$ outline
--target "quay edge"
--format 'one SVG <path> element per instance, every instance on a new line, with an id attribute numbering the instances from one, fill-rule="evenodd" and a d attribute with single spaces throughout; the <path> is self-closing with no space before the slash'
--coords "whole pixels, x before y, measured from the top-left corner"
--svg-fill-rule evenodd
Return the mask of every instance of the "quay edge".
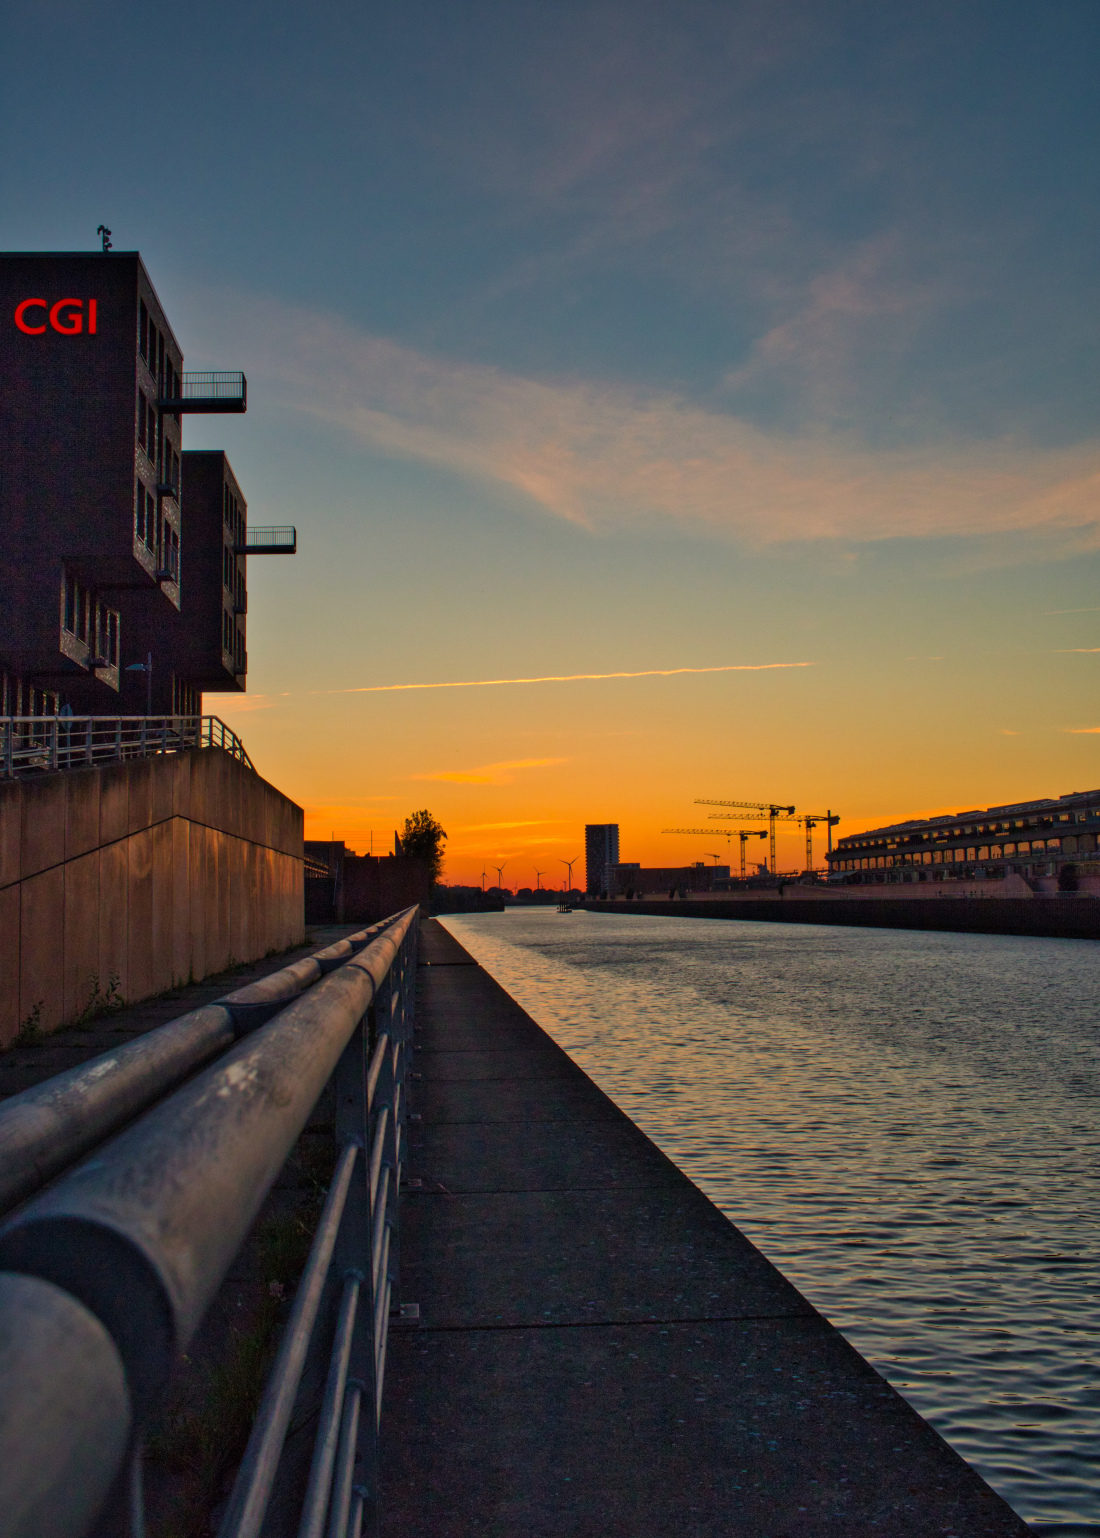
<path id="1" fill-rule="evenodd" d="M 597 914 L 609 913 L 737 921 L 912 929 L 1076 939 L 1100 940 L 1100 901 L 1089 897 L 1068 897 L 1059 899 L 967 898 L 922 899 L 855 897 L 846 900 L 803 896 L 787 899 L 760 899 L 601 900 L 589 898 L 574 903 L 575 909 Z"/>
<path id="2" fill-rule="evenodd" d="M 915 1538 L 1024 1538 L 1031 1530 L 439 924 L 431 919 L 422 926 L 417 1037 L 419 1046 L 409 1190 L 403 1207 L 401 1299 L 419 1304 L 419 1319 L 392 1331 L 382 1435 L 381 1534 L 465 1538 L 471 1533 L 548 1538 L 591 1534 L 611 1538 L 862 1538 L 889 1533 Z"/>

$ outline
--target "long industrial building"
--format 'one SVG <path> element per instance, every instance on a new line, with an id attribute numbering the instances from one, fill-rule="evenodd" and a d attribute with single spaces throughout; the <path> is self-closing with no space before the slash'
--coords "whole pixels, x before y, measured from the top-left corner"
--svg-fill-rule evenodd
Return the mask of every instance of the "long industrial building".
<path id="1" fill-rule="evenodd" d="M 1085 877 L 1090 885 L 1100 874 L 1097 844 L 1100 833 L 1100 789 L 926 819 L 916 819 L 843 837 L 827 858 L 831 883 L 856 886 L 908 883 L 994 881 L 1017 875 L 1037 890 L 1075 891 Z"/>

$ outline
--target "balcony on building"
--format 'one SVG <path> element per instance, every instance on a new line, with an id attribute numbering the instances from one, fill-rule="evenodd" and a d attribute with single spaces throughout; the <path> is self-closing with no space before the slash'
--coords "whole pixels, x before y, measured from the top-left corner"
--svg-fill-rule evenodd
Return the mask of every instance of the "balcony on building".
<path id="1" fill-rule="evenodd" d="M 235 555 L 296 555 L 296 526 L 281 526 L 279 527 L 251 527 L 247 529 L 245 541 L 232 546 Z"/>
<path id="2" fill-rule="evenodd" d="M 162 394 L 157 402 L 160 412 L 173 414 L 186 413 L 205 413 L 209 414 L 244 413 L 247 408 L 247 380 L 242 371 L 206 371 L 202 372 L 186 372 L 170 376 L 170 383 L 175 387 L 172 394 Z"/>

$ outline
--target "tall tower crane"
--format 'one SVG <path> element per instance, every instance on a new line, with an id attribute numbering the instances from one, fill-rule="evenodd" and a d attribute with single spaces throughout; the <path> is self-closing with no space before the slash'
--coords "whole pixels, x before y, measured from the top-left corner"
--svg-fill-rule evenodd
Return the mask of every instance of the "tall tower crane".
<path id="1" fill-rule="evenodd" d="M 829 830 L 828 849 L 832 852 L 832 829 L 841 819 L 829 811 L 824 814 L 807 814 L 793 815 L 794 808 L 774 808 L 770 806 L 761 810 L 760 816 L 768 812 L 771 836 L 772 873 L 775 874 L 775 823 L 780 822 L 793 822 L 804 827 L 806 839 L 806 871 L 813 871 L 812 829 L 819 824 L 825 824 Z M 710 814 L 710 820 L 723 821 L 744 821 L 744 814 Z M 698 804 L 727 804 L 731 803 L 704 802 Z"/>
<path id="2" fill-rule="evenodd" d="M 766 830 L 728 829 L 716 830 L 697 828 L 667 828 L 660 831 L 664 833 L 699 835 L 704 834 L 713 835 L 713 831 L 721 831 L 725 833 L 728 841 L 736 833 L 740 840 L 740 874 L 743 881 L 746 877 L 746 856 L 745 847 L 748 840 L 754 837 L 764 838 L 768 836 Z"/>
<path id="3" fill-rule="evenodd" d="M 751 803 L 728 800 L 697 798 L 695 804 L 740 808 L 767 815 L 769 823 L 769 831 L 770 871 L 774 876 L 776 868 L 776 847 L 775 824 L 778 819 L 788 820 L 792 818 L 796 809 L 794 805 L 785 806 L 775 803 Z"/>

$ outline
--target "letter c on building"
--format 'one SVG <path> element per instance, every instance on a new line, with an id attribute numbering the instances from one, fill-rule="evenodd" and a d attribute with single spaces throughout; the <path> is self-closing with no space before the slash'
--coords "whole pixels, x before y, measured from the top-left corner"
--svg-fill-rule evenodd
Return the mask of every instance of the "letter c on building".
<path id="1" fill-rule="evenodd" d="M 45 333 L 46 327 L 45 319 L 41 326 L 32 326 L 26 319 L 26 311 L 32 307 L 41 307 L 43 311 L 47 309 L 47 303 L 44 299 L 32 298 L 20 302 L 15 309 L 14 318 L 16 326 L 24 333 L 30 335 Z"/>
<path id="2" fill-rule="evenodd" d="M 80 334 L 83 329 L 83 307 L 81 299 L 65 298 L 56 302 L 49 311 L 50 326 L 59 334 L 70 335 Z M 64 325 L 61 312 L 64 307 L 70 310 L 75 306 L 75 314 L 71 313 L 66 318 L 69 323 Z"/>

